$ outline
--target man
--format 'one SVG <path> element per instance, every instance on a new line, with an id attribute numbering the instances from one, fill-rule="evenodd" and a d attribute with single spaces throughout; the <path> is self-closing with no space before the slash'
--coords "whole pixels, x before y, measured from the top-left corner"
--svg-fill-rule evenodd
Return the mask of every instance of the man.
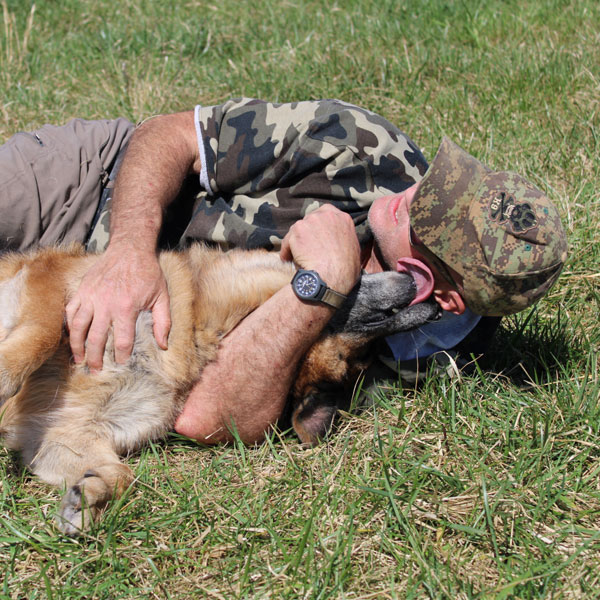
<path id="1" fill-rule="evenodd" d="M 522 179 L 506 173 L 494 173 L 445 139 L 424 179 L 428 164 L 414 143 L 390 123 L 368 111 L 337 101 L 273 104 L 245 99 L 189 112 L 162 116 L 145 122 L 133 134 L 125 122 L 75 123 L 68 132 L 42 129 L 25 139 L 37 151 L 54 144 L 55 154 L 74 146 L 76 186 L 60 173 L 33 173 L 39 197 L 48 181 L 58 175 L 58 201 L 37 202 L 33 227 L 22 227 L 32 208 L 16 195 L 14 181 L 26 179 L 27 154 L 12 138 L 0 154 L 4 198 L 12 198 L 29 213 L 0 234 L 6 247 L 16 240 L 47 243 L 76 239 L 98 216 L 98 190 L 110 190 L 112 184 L 100 181 L 103 172 L 120 170 L 112 194 L 110 241 L 101 261 L 87 275 L 66 309 L 74 359 L 100 370 L 107 333 L 112 326 L 117 362 L 126 361 L 132 349 L 136 316 L 140 310 L 152 310 L 157 344 L 166 349 L 170 324 L 168 291 L 155 256 L 168 207 L 187 212 L 181 241 L 206 240 L 225 246 L 281 248 L 282 258 L 293 260 L 299 267 L 316 271 L 331 289 L 347 295 L 364 268 L 368 273 L 388 269 L 409 270 L 420 282 L 420 296 L 432 294 L 449 315 L 467 315 L 445 324 L 418 349 L 410 340 L 390 341 L 397 359 L 412 345 L 410 357 L 455 344 L 477 325 L 480 315 L 504 315 L 526 307 L 539 298 L 557 278 L 566 256 L 566 244 L 558 216 L 547 198 Z M 205 369 L 176 424 L 177 431 L 208 443 L 229 440 L 232 425 L 245 442 L 257 441 L 282 412 L 298 361 L 319 335 L 335 309 L 326 304 L 302 302 L 289 285 L 250 315 L 224 340 L 217 359 Z M 193 198 L 179 193 L 190 174 L 199 177 L 199 189 Z M 80 214 L 86 214 L 84 226 L 74 235 Z M 98 246 L 97 225 L 88 244 Z M 15 155 L 24 165 L 14 172 Z M 119 169 L 124 144 L 129 146 Z M 83 194 L 64 193 L 74 188 Z"/>

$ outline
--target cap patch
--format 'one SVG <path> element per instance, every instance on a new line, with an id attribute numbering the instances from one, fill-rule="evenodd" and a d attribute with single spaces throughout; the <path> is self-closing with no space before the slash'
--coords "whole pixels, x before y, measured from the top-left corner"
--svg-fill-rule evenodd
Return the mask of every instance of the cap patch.
<path id="1" fill-rule="evenodd" d="M 511 229 L 513 234 L 522 234 L 536 227 L 537 227 L 537 216 L 532 205 L 529 202 L 517 203 L 513 196 L 503 191 L 496 195 L 491 201 L 489 207 L 489 213 L 491 220 L 496 222 L 500 225 L 506 225 Z"/>

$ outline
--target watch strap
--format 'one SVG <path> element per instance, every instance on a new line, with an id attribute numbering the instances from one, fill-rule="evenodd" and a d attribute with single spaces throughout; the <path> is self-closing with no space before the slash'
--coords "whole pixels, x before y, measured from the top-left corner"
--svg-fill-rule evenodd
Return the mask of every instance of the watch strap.
<path id="1" fill-rule="evenodd" d="M 333 307 L 339 309 L 347 298 L 348 297 L 327 287 L 323 295 L 319 301 Z"/>

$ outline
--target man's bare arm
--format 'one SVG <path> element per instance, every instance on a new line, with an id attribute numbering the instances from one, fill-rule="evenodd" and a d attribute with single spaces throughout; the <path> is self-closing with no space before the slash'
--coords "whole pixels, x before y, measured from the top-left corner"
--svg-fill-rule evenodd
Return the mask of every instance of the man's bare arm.
<path id="1" fill-rule="evenodd" d="M 239 324 L 224 340 L 219 350 L 217 360 L 206 367 L 188 399 L 174 429 L 180 433 L 207 443 L 215 443 L 231 440 L 230 428 L 234 426 L 243 442 L 250 443 L 262 440 L 266 431 L 280 417 L 300 359 L 316 340 L 335 310 L 325 305 L 304 303 L 297 298 L 290 286 L 286 286 Z M 312 213 L 294 225 L 284 240 L 282 256 L 287 259 L 294 258 L 298 266 L 316 270 L 331 288 L 347 295 L 360 275 L 360 251 L 351 217 L 327 205 Z"/>
<path id="2" fill-rule="evenodd" d="M 108 332 L 113 327 L 116 360 L 121 363 L 127 360 L 132 351 L 137 314 L 142 310 L 152 310 L 155 336 L 161 347 L 166 348 L 170 322 L 169 301 L 166 284 L 157 259 L 157 241 L 162 223 L 164 210 L 175 198 L 185 177 L 191 173 L 199 173 L 200 167 L 193 112 L 186 112 L 156 117 L 147 121 L 135 131 L 130 141 L 114 190 L 111 220 L 110 244 L 101 259 L 85 276 L 79 289 L 66 308 L 72 352 L 76 362 L 82 361 L 85 355 L 91 369 L 100 369 Z"/>
<path id="3" fill-rule="evenodd" d="M 297 299 L 290 286 L 280 291 L 250 315 L 225 338 L 219 350 L 217 360 L 207 366 L 193 389 L 175 426 L 177 432 L 208 444 L 232 441 L 231 431 L 234 427 L 244 443 L 260 442 L 269 428 L 281 415 L 300 358 L 318 338 L 321 331 L 332 315 L 333 309 L 323 306 L 308 306 Z"/>

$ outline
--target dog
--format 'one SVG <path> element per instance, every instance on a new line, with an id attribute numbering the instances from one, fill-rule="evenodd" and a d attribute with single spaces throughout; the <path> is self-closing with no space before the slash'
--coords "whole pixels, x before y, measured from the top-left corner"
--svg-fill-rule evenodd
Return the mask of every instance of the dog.
<path id="1" fill-rule="evenodd" d="M 46 483 L 67 487 L 56 519 L 60 530 L 74 536 L 95 522 L 108 502 L 120 496 L 134 481 L 133 472 L 118 459 L 148 441 L 163 437 L 173 426 L 191 388 L 204 367 L 216 357 L 220 342 L 241 320 L 285 285 L 289 285 L 295 270 L 293 264 L 281 261 L 277 254 L 260 250 L 224 252 L 197 244 L 181 252 L 165 251 L 158 257 L 169 289 L 172 324 L 167 350 L 161 350 L 154 339 L 151 313 L 143 312 L 138 316 L 133 354 L 126 364 L 116 364 L 110 335 L 100 373 L 73 363 L 64 321 L 64 308 L 86 272 L 100 257 L 75 246 L 42 249 L 28 253 L 8 253 L 0 258 L 0 429 L 8 447 L 20 451 L 25 464 Z M 440 315 L 433 300 L 409 306 L 415 295 L 415 283 L 409 274 L 387 272 L 374 275 L 364 275 L 304 358 L 291 393 L 292 425 L 303 443 L 314 445 L 326 435 L 337 410 L 338 389 L 350 386 L 370 361 L 369 346 L 378 337 L 420 326 Z"/>

